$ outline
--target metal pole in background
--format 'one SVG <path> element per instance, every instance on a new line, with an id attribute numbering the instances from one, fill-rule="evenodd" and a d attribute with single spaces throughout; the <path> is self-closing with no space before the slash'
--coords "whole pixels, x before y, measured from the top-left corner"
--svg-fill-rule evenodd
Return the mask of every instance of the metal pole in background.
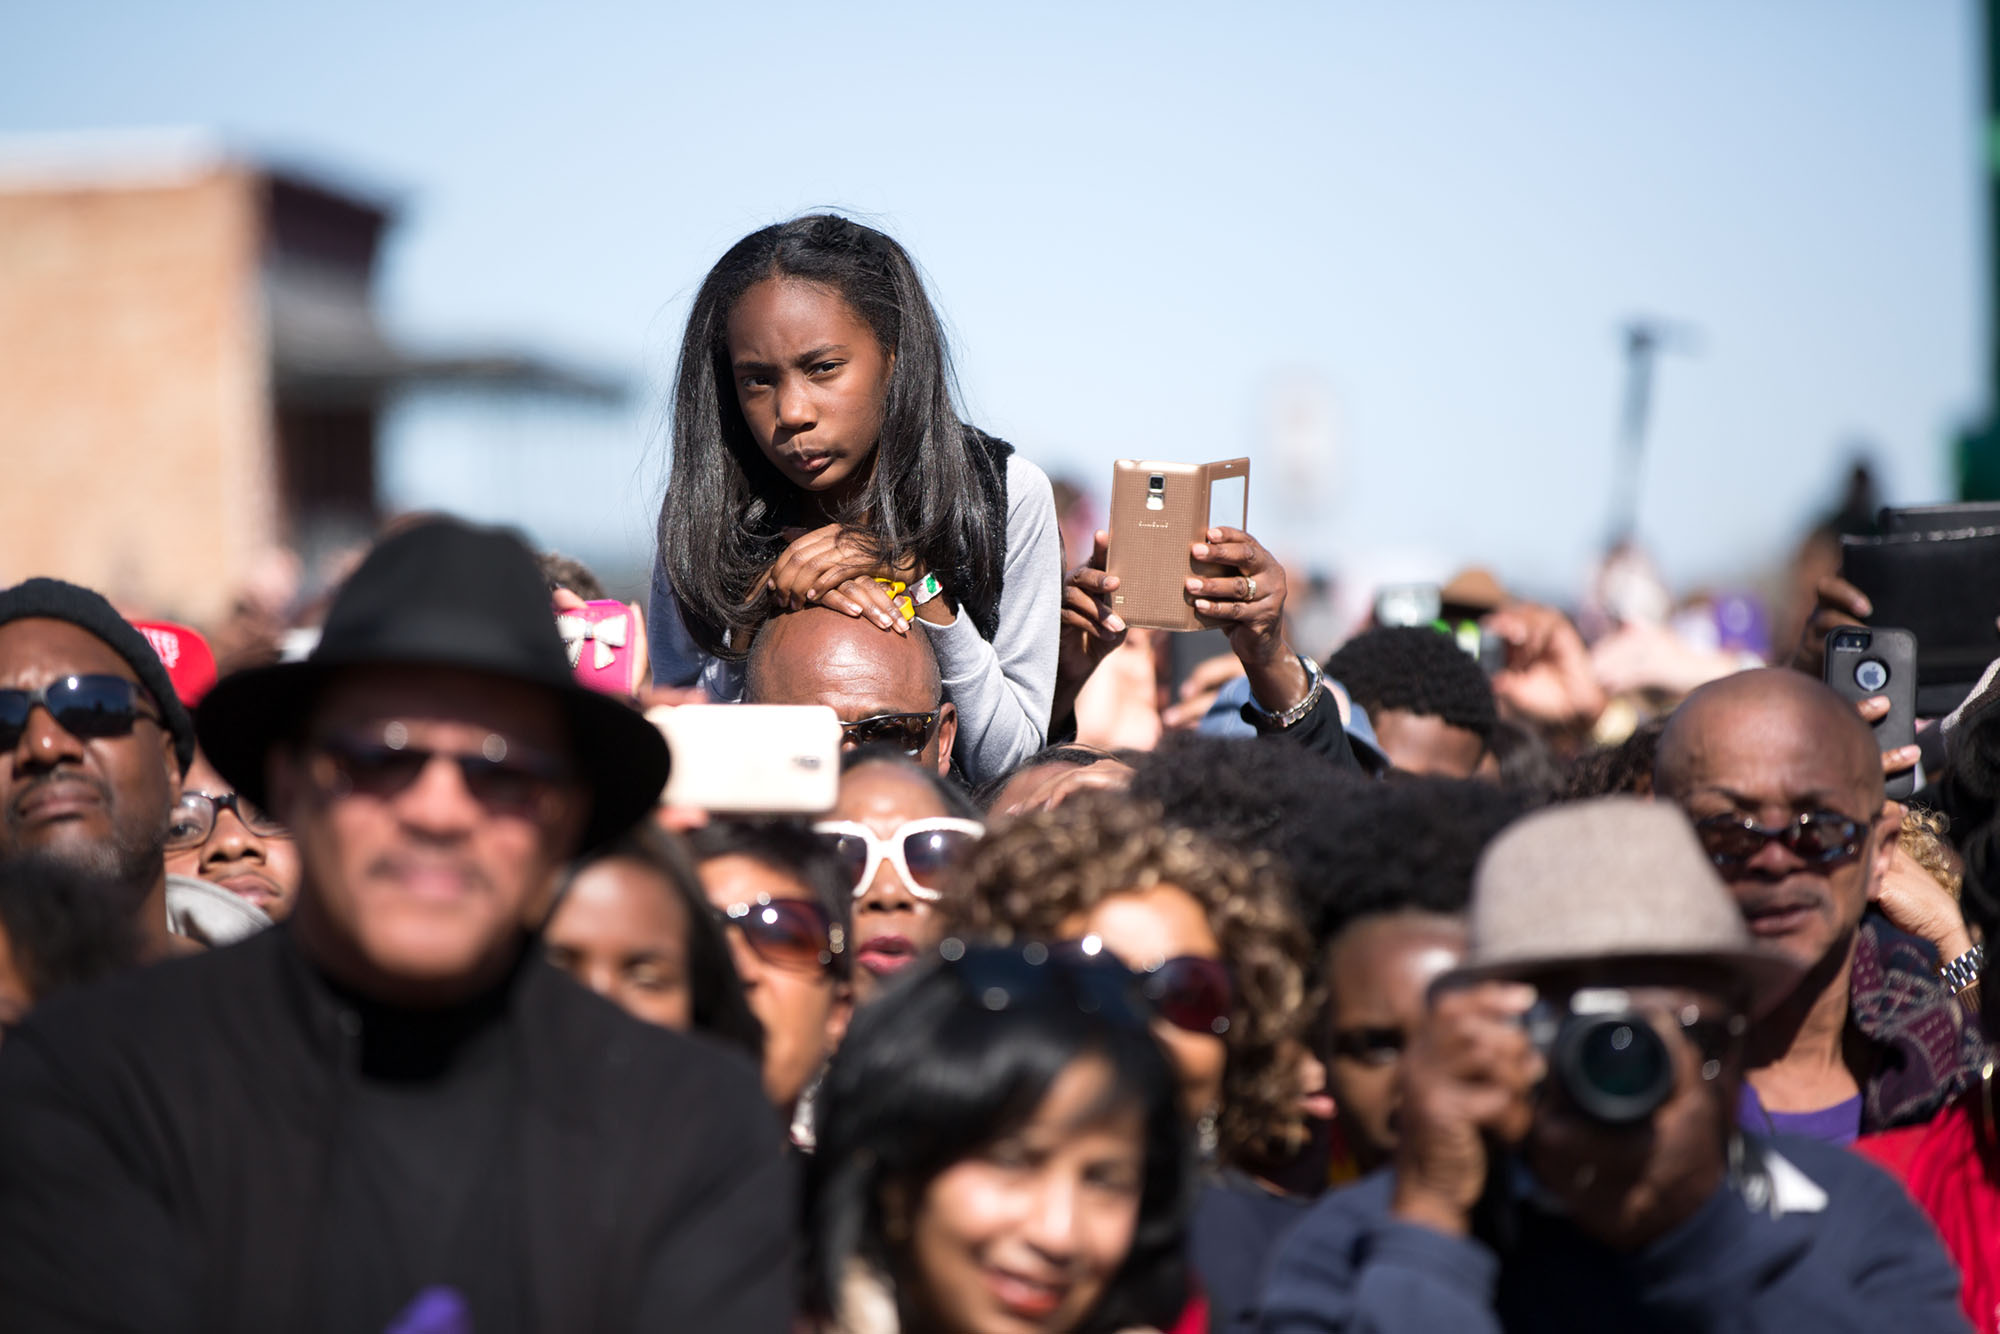
<path id="1" fill-rule="evenodd" d="M 1625 389 L 1614 475 L 1607 549 L 1616 549 L 1635 538 L 1637 527 L 1646 440 L 1650 422 L 1654 365 L 1659 352 L 1670 350 L 1692 351 L 1693 338 L 1688 332 L 1666 321 L 1643 317 L 1628 321 L 1623 327 Z"/>

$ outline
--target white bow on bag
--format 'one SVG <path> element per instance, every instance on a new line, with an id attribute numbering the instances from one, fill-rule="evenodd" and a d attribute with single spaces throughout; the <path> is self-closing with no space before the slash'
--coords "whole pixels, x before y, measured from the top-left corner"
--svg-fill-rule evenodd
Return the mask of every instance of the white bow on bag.
<path id="1" fill-rule="evenodd" d="M 576 668 L 579 663 L 584 640 L 594 641 L 593 667 L 601 671 L 610 667 L 615 658 L 615 650 L 625 647 L 628 639 L 629 617 L 623 613 L 594 623 L 580 616 L 565 614 L 556 618 L 558 632 L 566 645 L 570 667 Z"/>

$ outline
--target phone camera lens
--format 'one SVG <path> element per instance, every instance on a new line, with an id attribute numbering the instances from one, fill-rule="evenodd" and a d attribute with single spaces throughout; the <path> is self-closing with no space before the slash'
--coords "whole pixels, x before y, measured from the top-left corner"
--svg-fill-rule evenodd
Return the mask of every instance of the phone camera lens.
<path id="1" fill-rule="evenodd" d="M 1149 478 L 1149 489 L 1156 491 L 1163 490 L 1165 479 L 1163 474 L 1152 474 Z"/>
<path id="2" fill-rule="evenodd" d="M 1889 671 L 1885 663 L 1877 659 L 1870 658 L 1863 660 L 1856 665 L 1854 672 L 1854 680 L 1857 686 L 1872 693 L 1882 690 L 1889 681 Z"/>

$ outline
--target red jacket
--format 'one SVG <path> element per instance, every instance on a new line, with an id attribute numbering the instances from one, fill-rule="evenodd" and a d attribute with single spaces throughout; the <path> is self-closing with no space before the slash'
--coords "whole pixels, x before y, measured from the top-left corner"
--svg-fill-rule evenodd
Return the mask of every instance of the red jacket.
<path id="1" fill-rule="evenodd" d="M 1928 1124 L 1867 1135 L 1856 1141 L 1854 1149 L 1895 1175 L 1934 1224 L 1962 1276 L 1961 1306 L 1978 1334 L 2000 1334 L 2000 1183 L 2000 1150 L 1982 1102 L 1984 1089 L 1976 1087 Z"/>

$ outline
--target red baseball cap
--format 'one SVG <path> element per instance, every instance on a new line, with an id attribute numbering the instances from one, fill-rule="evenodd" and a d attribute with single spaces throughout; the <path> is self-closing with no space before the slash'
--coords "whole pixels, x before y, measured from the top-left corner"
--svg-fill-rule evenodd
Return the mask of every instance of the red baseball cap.
<path id="1" fill-rule="evenodd" d="M 218 673 L 212 650 L 203 636 L 191 627 L 165 621 L 133 621 L 133 625 L 139 630 L 160 658 L 182 703 L 191 710 L 217 681 Z"/>

